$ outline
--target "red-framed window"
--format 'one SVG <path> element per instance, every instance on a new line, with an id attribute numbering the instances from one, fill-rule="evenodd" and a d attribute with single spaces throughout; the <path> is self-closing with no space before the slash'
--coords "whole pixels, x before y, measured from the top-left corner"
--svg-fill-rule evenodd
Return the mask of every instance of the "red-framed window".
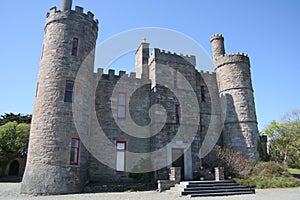
<path id="1" fill-rule="evenodd" d="M 116 171 L 119 172 L 125 172 L 126 170 L 126 141 L 117 141 L 116 144 Z"/>
<path id="2" fill-rule="evenodd" d="M 74 39 L 73 37 L 72 50 L 72 54 L 73 56 L 77 56 L 78 54 L 79 39 L 75 37 Z"/>
<path id="3" fill-rule="evenodd" d="M 180 124 L 180 117 L 181 113 L 180 106 L 181 105 L 177 104 L 175 106 L 175 116 L 176 124 Z"/>
<path id="4" fill-rule="evenodd" d="M 118 93 L 117 111 L 117 115 L 118 119 L 125 119 L 126 117 L 126 93 Z"/>
<path id="5" fill-rule="evenodd" d="M 64 101 L 67 102 L 72 102 L 73 100 L 73 95 L 74 85 L 74 81 L 72 80 L 66 80 L 65 94 Z"/>
<path id="6" fill-rule="evenodd" d="M 78 138 L 72 138 L 71 143 L 70 158 L 70 165 L 78 165 L 79 161 L 80 144 L 80 139 Z"/>

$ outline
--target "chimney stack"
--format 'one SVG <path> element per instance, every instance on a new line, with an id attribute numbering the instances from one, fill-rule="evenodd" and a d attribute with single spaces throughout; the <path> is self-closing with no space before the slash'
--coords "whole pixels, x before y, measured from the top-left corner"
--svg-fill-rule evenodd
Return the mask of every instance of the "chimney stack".
<path id="1" fill-rule="evenodd" d="M 62 11 L 70 11 L 72 7 L 72 0 L 62 0 Z"/>

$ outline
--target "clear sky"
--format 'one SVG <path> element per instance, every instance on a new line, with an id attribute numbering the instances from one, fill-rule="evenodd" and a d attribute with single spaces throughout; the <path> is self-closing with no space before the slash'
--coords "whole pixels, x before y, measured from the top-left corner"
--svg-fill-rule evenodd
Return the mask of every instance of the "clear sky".
<path id="1" fill-rule="evenodd" d="M 279 120 L 283 114 L 294 108 L 300 108 L 300 94 L 299 90 L 300 80 L 300 65 L 298 60 L 300 53 L 300 0 L 271 1 L 253 0 L 249 1 L 233 0 L 188 0 L 184 1 L 168 0 L 154 0 L 150 1 L 132 0 L 125 1 L 115 0 L 106 1 L 102 0 L 73 0 L 73 3 L 93 12 L 100 22 L 100 30 L 98 40 L 98 44 L 114 35 L 127 30 L 145 27 L 159 27 L 171 29 L 182 33 L 196 40 L 211 55 L 209 39 L 213 33 L 222 33 L 225 38 L 225 45 L 227 53 L 242 52 L 249 54 L 251 61 L 252 79 L 255 92 L 255 100 L 260 131 L 272 120 Z M 23 1 L 17 0 L 1 1 L 0 23 L 1 27 L 0 36 L 0 46 L 1 69 L 0 73 L 1 87 L 0 114 L 9 112 L 18 113 L 32 113 L 33 107 L 35 90 L 43 39 L 43 31 L 46 14 L 52 6 L 61 7 L 61 0 L 29 0 Z M 124 70 L 133 68 L 124 64 Z"/>

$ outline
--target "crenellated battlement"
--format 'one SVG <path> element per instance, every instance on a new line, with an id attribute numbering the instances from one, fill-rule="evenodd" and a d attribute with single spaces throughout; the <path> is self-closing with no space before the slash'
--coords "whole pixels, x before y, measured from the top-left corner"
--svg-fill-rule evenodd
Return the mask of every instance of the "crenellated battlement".
<path id="1" fill-rule="evenodd" d="M 200 70 L 199 72 L 200 74 L 211 75 L 215 75 L 215 72 L 206 71 Z"/>
<path id="2" fill-rule="evenodd" d="M 89 11 L 86 13 L 84 13 L 84 8 L 79 6 L 75 6 L 75 10 L 68 10 L 66 11 L 58 10 L 56 6 L 55 6 L 50 9 L 50 10 L 47 14 L 47 20 L 51 19 L 51 17 L 55 17 L 54 18 L 58 15 L 61 17 L 63 17 L 63 14 L 67 14 L 67 16 L 71 14 L 72 15 L 78 15 L 82 17 L 84 17 L 89 20 L 93 21 L 97 24 L 99 24 L 99 23 L 98 19 L 94 19 L 94 15 L 93 13 Z"/>
<path id="3" fill-rule="evenodd" d="M 215 68 L 221 67 L 222 66 L 226 64 L 239 63 L 244 63 L 249 65 L 250 67 L 250 62 L 248 54 L 237 52 L 238 53 L 233 53 L 229 54 L 221 55 L 220 56 L 216 58 L 215 63 Z"/>
<path id="4" fill-rule="evenodd" d="M 136 78 L 136 73 L 134 72 L 130 72 L 130 74 L 127 74 L 126 71 L 120 70 L 118 74 L 115 73 L 115 70 L 111 69 L 109 69 L 107 73 L 102 72 L 104 71 L 103 68 L 98 68 L 96 73 L 94 73 L 96 77 L 100 78 L 109 79 L 118 79 L 122 77 L 122 78 L 135 79 L 139 79 L 141 78 Z"/>
<path id="5" fill-rule="evenodd" d="M 249 57 L 248 54 L 239 52 L 234 53 L 227 54 L 224 56 L 228 55 L 226 56 L 240 56 Z"/>
<path id="6" fill-rule="evenodd" d="M 157 60 L 162 61 L 169 62 L 173 62 L 182 64 L 187 65 L 191 65 L 196 66 L 196 58 L 194 55 L 190 55 L 178 54 L 174 52 L 167 51 L 156 48 L 154 48 L 150 55 L 149 62 L 150 63 Z"/>
<path id="7" fill-rule="evenodd" d="M 224 40 L 224 38 L 222 34 L 213 34 L 210 38 L 210 42 L 211 42 L 216 39 L 220 39 Z"/>

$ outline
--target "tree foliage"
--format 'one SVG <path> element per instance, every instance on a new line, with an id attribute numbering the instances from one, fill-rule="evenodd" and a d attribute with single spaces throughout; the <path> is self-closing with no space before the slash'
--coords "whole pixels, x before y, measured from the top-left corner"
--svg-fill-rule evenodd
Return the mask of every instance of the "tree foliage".
<path id="1" fill-rule="evenodd" d="M 269 141 L 269 156 L 272 161 L 281 162 L 291 167 L 300 167 L 300 160 L 299 162 L 300 154 L 300 110 L 295 109 L 284 116 L 281 122 L 272 121 L 264 131 L 264 134 L 268 135 Z"/>
<path id="2" fill-rule="evenodd" d="M 6 113 L 5 114 L 0 116 L 0 126 L 5 124 L 9 122 L 14 122 L 14 121 L 18 123 L 23 123 L 30 124 L 31 122 L 32 115 L 27 115 L 29 114 L 24 115 L 20 114 Z"/>
<path id="3" fill-rule="evenodd" d="M 9 122 L 4 125 L 0 126 L 0 163 L 4 163 L 13 158 L 19 157 L 20 156 L 26 154 L 26 153 L 28 146 L 30 128 L 30 124 L 21 123 L 19 124 L 16 122 Z"/>

